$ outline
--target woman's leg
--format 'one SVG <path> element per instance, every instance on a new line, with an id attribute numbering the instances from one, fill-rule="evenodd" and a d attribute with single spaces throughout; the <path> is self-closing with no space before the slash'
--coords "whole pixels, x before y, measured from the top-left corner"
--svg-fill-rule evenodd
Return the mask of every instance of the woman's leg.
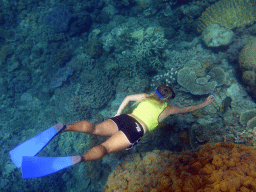
<path id="1" fill-rule="evenodd" d="M 72 131 L 79 132 L 88 133 L 101 136 L 111 136 L 117 132 L 118 132 L 118 129 L 115 123 L 111 120 L 107 120 L 101 123 L 96 125 L 88 121 L 82 121 L 68 125 L 66 129 L 63 131 Z"/>
<path id="2" fill-rule="evenodd" d="M 82 161 L 87 161 L 96 160 L 101 158 L 106 155 L 106 154 L 123 150 L 130 146 L 131 144 L 124 133 L 120 131 L 118 131 L 107 140 L 100 145 L 93 147 L 90 151 L 80 156 L 82 156 Z"/>
<path id="3" fill-rule="evenodd" d="M 92 123 L 88 121 L 81 121 L 79 122 L 78 122 L 67 125 L 67 127 L 64 131 L 64 132 L 67 131 L 73 131 L 77 132 L 90 133 L 94 132 L 95 128 L 95 124 Z"/>

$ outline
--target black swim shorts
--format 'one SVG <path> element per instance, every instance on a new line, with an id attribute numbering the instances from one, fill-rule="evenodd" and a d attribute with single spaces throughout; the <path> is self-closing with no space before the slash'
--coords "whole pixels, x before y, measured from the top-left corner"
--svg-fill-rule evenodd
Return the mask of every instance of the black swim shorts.
<path id="1" fill-rule="evenodd" d="M 126 136 L 131 144 L 126 150 L 128 150 L 130 149 L 138 143 L 143 135 L 144 135 L 144 130 L 138 121 L 134 118 L 126 114 L 124 114 L 111 118 L 111 120 L 115 122 L 120 132 L 121 130 Z"/>

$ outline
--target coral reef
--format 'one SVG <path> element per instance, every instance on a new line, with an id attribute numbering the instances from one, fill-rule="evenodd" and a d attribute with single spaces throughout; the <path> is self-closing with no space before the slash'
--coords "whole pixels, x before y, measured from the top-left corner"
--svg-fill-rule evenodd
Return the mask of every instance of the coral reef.
<path id="1" fill-rule="evenodd" d="M 53 54 L 53 59 L 54 67 L 59 68 L 59 67 L 63 67 L 72 57 L 71 51 L 69 50 L 62 49 L 57 51 Z"/>
<path id="2" fill-rule="evenodd" d="M 28 71 L 25 70 L 17 72 L 17 74 L 16 78 L 12 80 L 13 85 L 14 83 L 14 88 L 12 89 L 14 89 L 16 93 L 21 93 L 25 91 L 26 90 L 31 87 L 31 83 L 30 82 L 31 78 L 31 74 Z"/>
<path id="3" fill-rule="evenodd" d="M 70 22 L 69 32 L 72 37 L 81 35 L 86 32 L 90 30 L 92 23 L 92 19 L 90 14 L 86 12 L 80 12 L 72 16 L 72 18 Z"/>
<path id="4" fill-rule="evenodd" d="M 67 81 L 68 77 L 72 75 L 74 71 L 72 68 L 68 67 L 62 67 L 64 68 L 60 68 L 54 76 L 53 76 L 51 84 L 51 88 L 55 88 L 60 87 L 63 83 L 63 82 Z"/>
<path id="5" fill-rule="evenodd" d="M 207 61 L 203 63 L 194 60 L 194 61 L 189 62 L 183 69 L 179 70 L 177 77 L 177 81 L 184 89 L 192 94 L 196 95 L 200 95 L 207 94 L 214 90 L 216 86 L 224 84 L 225 80 L 225 74 L 223 69 L 219 67 L 215 67 L 210 70 L 208 69 L 211 67 L 211 63 Z"/>
<path id="6" fill-rule="evenodd" d="M 256 90 L 255 92 L 256 85 L 255 81 L 252 80 L 255 79 L 256 60 L 255 52 L 256 54 L 256 38 L 254 38 L 245 45 L 239 54 L 239 68 L 238 68 L 242 74 L 242 79 L 245 84 L 247 87 L 247 91 L 252 94 L 253 97 L 256 97 Z"/>
<path id="7" fill-rule="evenodd" d="M 203 46 L 200 38 L 196 38 L 191 42 L 185 42 L 175 45 L 175 47 L 171 49 L 166 49 L 164 54 L 166 58 L 166 62 L 164 63 L 164 67 L 169 70 L 172 68 L 176 69 L 174 70 L 179 70 L 184 67 L 184 65 L 188 63 L 192 60 L 196 60 L 199 58 L 204 58 L 205 60 L 209 60 L 213 61 L 216 59 L 210 59 L 208 58 L 213 58 L 215 57 L 213 53 L 209 49 L 205 49 Z"/>
<path id="8" fill-rule="evenodd" d="M 108 23 L 110 19 L 109 20 L 109 15 L 107 13 L 103 12 L 100 11 L 99 15 L 96 17 L 95 21 L 98 23 Z"/>
<path id="9" fill-rule="evenodd" d="M 218 83 L 218 86 L 220 86 L 224 84 L 225 84 L 226 78 L 225 71 L 220 67 L 214 67 L 210 70 L 209 74 L 211 77 L 212 78 Z"/>
<path id="10" fill-rule="evenodd" d="M 242 113 L 240 117 L 240 123 L 245 127 L 246 127 L 247 130 L 250 130 L 254 128 L 255 126 L 256 128 L 256 110 L 254 109 L 252 110 L 248 110 Z"/>
<path id="11" fill-rule="evenodd" d="M 148 27 L 146 30 L 142 29 L 134 31 L 131 35 L 136 44 L 134 47 L 134 49 L 133 53 L 138 60 L 139 61 L 145 60 L 148 61 L 149 65 L 150 65 L 155 68 L 160 67 L 163 65 L 163 64 L 161 60 L 163 51 L 166 47 L 167 43 L 167 41 L 164 37 L 164 29 L 160 27 L 156 28 L 157 27 Z"/>
<path id="12" fill-rule="evenodd" d="M 213 23 L 213 24 L 208 25 L 204 30 L 202 34 L 202 39 L 206 45 L 206 46 L 211 47 L 216 47 L 227 46 L 232 42 L 234 35 L 233 31 L 224 27 L 222 27 L 218 24 Z"/>
<path id="13" fill-rule="evenodd" d="M 119 80 L 118 84 L 117 82 L 116 91 L 119 92 L 126 93 L 127 95 L 132 94 L 138 93 L 146 91 L 147 88 L 149 84 L 148 77 L 136 76 L 132 79 L 126 78 L 125 77 Z M 134 86 L 129 86 L 132 85 Z"/>
<path id="14" fill-rule="evenodd" d="M 86 50 L 90 57 L 93 58 L 100 58 L 101 54 L 102 56 L 103 50 L 102 45 L 100 41 L 97 39 L 91 39 L 87 42 L 86 46 Z"/>
<path id="15" fill-rule="evenodd" d="M 236 30 L 235 37 L 234 35 L 233 42 L 229 47 L 227 51 L 227 57 L 230 62 L 234 62 L 234 61 L 238 60 L 239 54 L 242 49 L 250 40 L 250 36 L 246 34 L 254 34 L 256 25 L 255 24 L 251 27 L 250 27 L 246 30 L 242 29 L 240 30 Z M 246 35 L 241 35 L 241 34 L 245 34 Z"/>
<path id="16" fill-rule="evenodd" d="M 239 60 L 240 68 L 241 68 L 245 71 L 252 71 L 256 69 L 256 55 L 255 57 L 256 49 L 256 38 L 254 38 L 248 43 L 244 46 L 239 55 Z"/>
<path id="17" fill-rule="evenodd" d="M 221 191 L 256 191 L 256 185 L 255 181 L 256 175 L 255 173 L 256 169 L 256 153 L 255 149 L 234 144 L 219 143 L 214 145 L 206 145 L 199 149 L 193 152 L 191 151 L 184 152 L 179 155 L 175 155 L 168 151 L 156 151 L 140 154 L 136 154 L 127 161 L 116 167 L 109 177 L 104 190 L 106 192 L 123 191 L 121 192 L 144 191 L 148 191 L 161 192 L 165 191 L 186 192 Z"/>
<path id="18" fill-rule="evenodd" d="M 108 103 L 111 99 L 113 94 L 114 89 L 112 85 L 108 80 L 107 76 L 102 72 L 97 69 L 89 71 L 85 71 L 80 74 L 80 79 L 75 79 L 76 83 L 73 83 L 74 79 L 70 78 L 70 84 L 65 84 L 61 87 L 54 90 L 55 92 L 55 98 L 56 110 L 58 110 L 58 113 L 64 115 L 62 116 L 67 116 L 74 115 L 77 120 L 87 119 L 91 117 L 94 109 L 98 109 L 102 107 Z M 64 79 L 60 79 L 57 83 L 62 83 L 59 81 Z"/>
<path id="19" fill-rule="evenodd" d="M 117 55 L 114 57 L 126 57 L 125 60 L 129 59 L 130 60 L 134 58 L 138 62 L 142 62 L 147 63 L 148 67 L 143 65 L 143 68 L 147 69 L 152 67 L 156 69 L 157 67 L 161 67 L 163 65 L 164 51 L 166 49 L 168 41 L 164 38 L 164 29 L 161 27 L 153 27 L 143 28 L 139 27 L 139 28 L 132 31 L 128 28 L 130 23 L 127 23 L 122 26 L 119 26 L 111 30 L 111 32 L 102 36 L 101 39 L 103 42 L 103 49 L 108 52 L 112 50 L 122 53 L 118 56 Z M 129 61 L 128 64 L 130 66 L 135 64 L 134 61 Z M 122 62 L 120 66 L 125 67 L 126 62 Z M 115 60 L 119 60 L 118 58 Z"/>
<path id="20" fill-rule="evenodd" d="M 194 149 L 206 142 L 242 142 L 246 144 L 256 142 L 254 137 L 249 141 L 247 136 L 249 131 L 243 132 L 247 126 L 243 127 L 239 124 L 240 111 L 254 109 L 256 105 L 246 93 L 242 84 L 237 81 L 234 65 L 243 46 L 249 40 L 251 35 L 256 35 L 256 25 L 249 28 L 245 27 L 232 30 L 235 34 L 233 41 L 230 46 L 219 49 L 207 49 L 203 44 L 199 35 L 196 31 L 197 24 L 196 20 L 206 8 L 217 1 L 226 2 L 222 0 L 208 0 L 204 1 L 192 0 L 115 0 L 61 1 L 17 0 L 9 1 L 5 0 L 0 2 L 0 90 L 1 94 L 0 117 L 0 142 L 2 146 L 0 166 L 0 191 L 84 191 L 97 192 L 102 191 L 102 186 L 111 170 L 125 158 L 136 152 L 146 152 L 156 150 L 171 150 L 176 152 L 189 148 L 188 136 L 193 135 Z M 232 98 L 232 110 L 228 110 L 221 118 L 213 105 L 194 113 L 169 117 L 153 132 L 145 136 L 139 144 L 131 151 L 123 151 L 107 156 L 102 160 L 78 165 L 74 167 L 43 178 L 32 180 L 22 180 L 20 172 L 12 166 L 10 158 L 6 153 L 12 148 L 29 138 L 60 121 L 67 123 L 83 120 L 99 123 L 114 115 L 120 104 L 126 95 L 144 92 L 148 93 L 154 88 L 149 85 L 164 82 L 173 84 L 177 97 L 169 102 L 179 106 L 185 106 L 202 101 L 206 96 L 195 96 L 188 92 L 183 92 L 184 88 L 177 84 L 177 72 L 192 60 L 196 61 L 189 66 L 195 71 L 197 83 L 204 84 L 215 80 L 221 86 L 225 80 L 224 71 L 229 82 L 219 88 L 219 92 L 215 91 L 216 100 L 221 100 L 228 96 Z M 67 156 L 81 154 L 103 141 L 94 136 L 75 133 L 66 133 L 56 136 L 46 147 L 47 149 L 40 152 L 40 156 Z M 255 70 L 243 72 L 243 79 L 246 84 L 255 85 Z M 145 160 L 154 159 L 161 164 L 159 155 L 152 155 L 148 154 Z M 130 104 L 123 113 L 128 113 L 135 107 Z M 168 180 L 162 175 L 164 179 L 159 179 L 157 184 Z M 228 51 L 229 62 L 220 62 L 227 57 Z M 192 133 L 187 134 L 191 126 L 195 128 Z M 256 122 L 252 120 L 248 125 L 253 127 Z M 242 132 L 238 139 L 237 131 Z M 145 178 L 147 185 L 151 180 Z M 156 181 L 153 173 L 152 181 Z M 168 161 L 168 157 L 161 158 Z M 210 75 L 211 79 L 207 81 Z"/>
<path id="21" fill-rule="evenodd" d="M 255 21 L 255 0 L 222 0 L 217 2 L 213 5 L 207 8 L 203 13 L 198 20 L 198 24 L 197 28 L 198 32 L 202 32 L 207 26 L 213 23 L 216 23 L 220 25 L 229 29 L 233 29 L 237 27 L 242 27 L 251 24 Z"/>
<path id="22" fill-rule="evenodd" d="M 126 44 L 130 44 L 130 39 L 129 34 L 130 32 L 126 25 L 118 26 L 114 28 L 107 34 L 103 34 L 101 37 L 102 43 L 103 41 L 103 49 L 108 52 L 111 50 L 116 49 L 118 50 L 118 52 L 126 50 L 123 48 L 128 45 Z"/>
<path id="23" fill-rule="evenodd" d="M 242 76 L 242 80 L 245 84 L 250 86 L 251 87 L 255 86 L 255 75 L 254 71 L 247 71 L 243 72 Z"/>
<path id="24" fill-rule="evenodd" d="M 173 68 L 171 68 L 171 70 L 163 74 L 155 75 L 152 79 L 150 86 L 155 87 L 156 87 L 162 84 L 166 84 L 168 86 L 172 86 L 170 85 L 176 84 L 177 80 L 177 75 L 178 71 Z"/>
<path id="25" fill-rule="evenodd" d="M 136 4 L 137 2 L 137 7 L 138 11 L 143 11 L 144 16 L 148 17 L 154 15 L 156 13 L 159 8 L 164 8 L 166 3 L 164 2 L 166 1 L 156 0 L 135 0 Z"/>
<path id="26" fill-rule="evenodd" d="M 56 33 L 58 33 L 63 32 L 68 30 L 68 24 L 71 17 L 70 11 L 67 9 L 60 7 L 54 7 L 52 10 L 45 15 L 44 20 L 45 24 L 48 25 L 53 28 Z"/>
<path id="27" fill-rule="evenodd" d="M 11 46 L 9 45 L 6 45 L 2 46 L 2 47 L 0 51 L 0 65 L 6 61 L 6 58 L 12 54 L 13 54 L 13 50 Z"/>

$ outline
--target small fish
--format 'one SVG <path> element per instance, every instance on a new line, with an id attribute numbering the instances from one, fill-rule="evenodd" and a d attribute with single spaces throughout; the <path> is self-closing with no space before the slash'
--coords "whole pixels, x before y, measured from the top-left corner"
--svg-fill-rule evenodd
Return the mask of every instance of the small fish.
<path id="1" fill-rule="evenodd" d="M 228 108 L 232 109 L 231 104 L 232 100 L 231 97 L 226 97 L 222 102 L 222 107 L 220 107 L 219 112 L 224 113 L 228 110 Z"/>

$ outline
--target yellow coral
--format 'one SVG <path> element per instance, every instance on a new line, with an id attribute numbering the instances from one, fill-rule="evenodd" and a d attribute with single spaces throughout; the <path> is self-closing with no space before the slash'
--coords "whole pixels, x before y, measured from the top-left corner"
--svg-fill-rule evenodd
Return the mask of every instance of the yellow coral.
<path id="1" fill-rule="evenodd" d="M 237 27 L 240 27 L 251 24 L 256 20 L 255 18 L 256 8 L 255 6 L 256 4 L 255 0 L 220 0 L 213 5 L 207 8 L 200 17 L 198 21 L 198 25 L 197 28 L 198 32 L 202 32 L 207 26 L 213 23 L 216 23 L 220 25 L 229 29 L 233 29 Z"/>

